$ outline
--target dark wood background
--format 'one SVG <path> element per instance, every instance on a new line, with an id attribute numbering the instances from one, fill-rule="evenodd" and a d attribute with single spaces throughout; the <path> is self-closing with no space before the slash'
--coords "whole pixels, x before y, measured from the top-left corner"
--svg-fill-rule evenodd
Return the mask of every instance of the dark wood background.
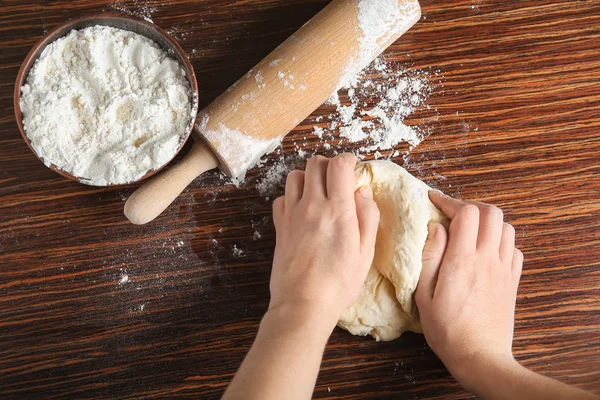
<path id="1" fill-rule="evenodd" d="M 13 115 L 12 96 L 16 73 L 27 52 L 46 31 L 68 19 L 105 10 L 151 15 L 154 22 L 172 33 L 189 53 L 201 86 L 202 106 L 207 104 L 325 5 L 325 0 L 244 0 L 127 1 L 117 2 L 82 0 L 43 1 L 1 0 L 0 17 L 0 397 L 4 399 L 70 398 L 121 399 L 144 398 L 219 398 L 251 344 L 268 301 L 268 282 L 274 239 L 269 202 L 255 190 L 262 169 L 251 170 L 246 184 L 237 190 L 213 171 L 196 180 L 168 211 L 153 223 L 142 227 L 131 226 L 122 215 L 123 203 L 135 186 L 116 189 L 91 188 L 68 181 L 41 165 L 20 137 Z M 395 159 L 421 178 L 452 195 L 494 203 L 502 207 L 518 231 L 518 243 L 526 258 L 518 302 L 514 351 L 518 359 L 531 369 L 585 389 L 600 390 L 600 0 L 421 0 L 424 18 L 386 53 L 388 58 L 411 68 L 442 71 L 427 105 L 407 122 L 426 125 L 432 134 L 407 157 Z M 327 348 L 315 394 L 315 398 L 371 398 L 448 399 L 469 398 L 427 346 L 422 335 L 407 334 L 392 343 L 378 343 L 336 329 Z M 317 117 L 332 111 L 325 105 L 299 126 L 283 144 L 283 154 L 293 155 L 295 140 L 311 148 L 318 145 L 310 131 Z M 352 150 L 347 144 L 336 150 Z"/>

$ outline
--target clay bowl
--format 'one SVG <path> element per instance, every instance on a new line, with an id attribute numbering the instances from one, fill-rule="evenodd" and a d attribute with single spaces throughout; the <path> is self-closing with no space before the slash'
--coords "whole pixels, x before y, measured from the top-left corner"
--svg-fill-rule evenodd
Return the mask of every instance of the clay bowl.
<path id="1" fill-rule="evenodd" d="M 171 57 L 177 60 L 184 69 L 192 92 L 192 110 L 191 117 L 177 153 L 181 150 L 192 132 L 198 108 L 198 87 L 194 70 L 187 55 L 176 40 L 159 27 L 144 20 L 111 13 L 106 13 L 98 15 L 72 20 L 55 28 L 36 43 L 27 56 L 18 73 L 14 93 L 14 107 L 17 124 L 23 138 L 34 154 L 43 162 L 43 158 L 38 155 L 33 148 L 30 141 L 25 132 L 22 122 L 23 118 L 20 106 L 21 88 L 25 83 L 30 70 L 47 45 L 64 36 L 74 29 L 78 30 L 97 25 L 102 25 L 134 32 L 150 39 L 160 46 Z M 48 168 L 69 179 L 86 184 L 84 180 L 52 165 Z M 157 173 L 169 163 L 155 170 L 151 170 L 136 182 L 143 180 Z M 124 186 L 122 185 L 107 185 L 111 186 Z"/>

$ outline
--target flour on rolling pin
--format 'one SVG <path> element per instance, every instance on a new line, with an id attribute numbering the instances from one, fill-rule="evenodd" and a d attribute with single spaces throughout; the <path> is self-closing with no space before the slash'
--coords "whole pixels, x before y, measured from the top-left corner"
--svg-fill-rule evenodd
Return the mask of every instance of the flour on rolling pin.
<path id="1" fill-rule="evenodd" d="M 288 42 L 298 41 L 294 54 L 281 47 L 275 50 L 272 55 L 259 64 L 199 115 L 198 130 L 221 161 L 220 167 L 237 183 L 244 178 L 246 172 L 265 154 L 275 149 L 285 135 L 301 122 L 299 114 L 306 116 L 322 103 L 325 98 L 344 86 L 350 85 L 355 76 L 369 64 L 383 50 L 420 18 L 420 8 L 417 0 L 350 0 L 330 3 L 328 19 L 315 17 L 290 38 Z M 306 45 L 299 38 L 306 38 L 306 32 L 315 27 L 321 28 L 320 32 L 332 31 L 331 36 L 321 33 L 319 37 L 311 37 Z M 268 96 L 270 108 L 265 110 L 260 107 Z M 337 53 L 350 55 L 339 57 Z M 313 47 L 308 52 L 309 42 Z M 347 19 L 356 18 L 355 23 Z M 356 38 L 344 41 L 348 37 Z M 354 10 L 348 12 L 350 6 Z"/>
<path id="2" fill-rule="evenodd" d="M 210 116 L 206 113 L 201 113 L 198 128 L 206 139 L 214 143 L 220 143 L 219 147 L 219 151 L 227 157 L 236 157 L 241 165 L 246 167 L 232 170 L 232 181 L 237 184 L 244 179 L 245 171 L 253 166 L 261 158 L 254 155 L 258 154 L 264 154 L 272 152 L 281 142 L 280 138 L 268 140 L 263 140 L 251 137 L 245 134 L 238 129 L 231 129 L 222 123 L 218 123 L 217 129 L 207 129 Z"/>
<path id="3" fill-rule="evenodd" d="M 407 30 L 413 25 L 414 18 L 420 18 L 420 8 L 417 2 L 412 2 L 400 3 L 396 0 L 360 0 L 358 7 L 358 28 L 363 36 L 360 42 L 360 50 L 356 57 L 346 68 L 338 89 L 350 85 L 360 71 L 367 67 L 378 54 L 373 52 L 379 47 L 378 44 L 387 41 L 391 38 L 398 35 Z"/>

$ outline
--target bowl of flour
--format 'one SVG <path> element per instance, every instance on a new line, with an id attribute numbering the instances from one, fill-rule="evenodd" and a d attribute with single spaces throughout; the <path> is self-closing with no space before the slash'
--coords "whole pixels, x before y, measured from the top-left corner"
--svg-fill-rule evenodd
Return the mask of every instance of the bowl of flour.
<path id="1" fill-rule="evenodd" d="M 22 136 L 32 150 L 46 166 L 66 177 L 91 186 L 109 186 L 129 184 L 149 177 L 167 165 L 181 149 L 192 131 L 198 108 L 198 88 L 194 72 L 187 56 L 175 40 L 157 26 L 145 21 L 113 14 L 102 15 L 71 21 L 57 28 L 40 40 L 28 55 L 19 72 L 15 88 L 15 114 Z"/>

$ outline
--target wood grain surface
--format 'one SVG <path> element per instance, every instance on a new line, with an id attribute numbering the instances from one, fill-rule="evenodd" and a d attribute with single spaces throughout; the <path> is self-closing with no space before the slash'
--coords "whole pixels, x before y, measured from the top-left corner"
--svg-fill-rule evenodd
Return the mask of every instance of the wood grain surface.
<path id="1" fill-rule="evenodd" d="M 44 167 L 26 146 L 17 129 L 12 106 L 13 85 L 19 67 L 30 48 L 46 31 L 70 18 L 108 10 L 145 15 L 174 35 L 190 56 L 197 72 L 203 107 L 328 3 L 321 0 L 186 0 L 176 1 L 4 0 L 0 2 L 0 344 L 0 399 L 50 399 L 219 398 L 248 350 L 268 301 L 268 284 L 274 239 L 269 200 L 259 195 L 255 185 L 281 154 L 270 155 L 265 166 L 250 171 L 246 184 L 236 189 L 215 171 L 202 176 L 154 223 L 140 227 L 129 225 L 122 213 L 124 201 L 136 186 L 113 189 L 91 188 L 71 182 Z M 405 145 L 396 161 L 427 182 L 455 196 L 494 203 L 505 209 L 506 219 L 515 225 L 526 260 L 518 301 L 514 350 L 517 358 L 530 369 L 600 393 L 600 69 L 600 0 L 446 0 L 422 0 L 423 19 L 385 54 L 388 59 L 414 70 L 439 71 L 430 100 L 406 122 L 426 126 L 430 137 L 408 154 Z M 380 343 L 336 329 L 327 348 L 314 398 L 351 399 L 459 399 L 472 397 L 455 382 L 419 334 L 407 334 L 392 343 Z M 327 151 L 310 132 L 318 117 L 332 111 L 325 105 L 294 130 L 279 152 L 292 161 L 297 147 L 327 155 L 357 146 L 345 142 Z"/>

